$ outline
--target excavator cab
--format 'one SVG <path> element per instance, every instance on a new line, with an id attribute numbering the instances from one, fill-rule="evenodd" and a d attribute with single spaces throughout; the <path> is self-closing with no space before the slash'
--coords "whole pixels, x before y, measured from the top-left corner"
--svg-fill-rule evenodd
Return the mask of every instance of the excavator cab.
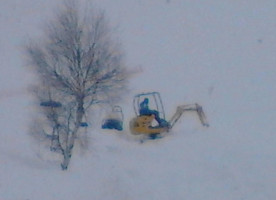
<path id="1" fill-rule="evenodd" d="M 112 111 L 111 112 L 106 119 L 103 120 L 102 125 L 102 129 L 115 129 L 119 131 L 122 131 L 123 129 L 123 121 L 124 117 L 123 115 L 122 108 L 119 106 L 117 105 L 112 107 Z"/>
<path id="2" fill-rule="evenodd" d="M 149 93 L 145 93 L 139 94 L 134 97 L 133 104 L 136 117 L 130 121 L 130 127 L 131 133 L 135 135 L 140 134 L 148 134 L 151 138 L 155 138 L 158 134 L 170 131 L 175 124 L 177 122 L 184 112 L 196 112 L 202 125 L 208 127 L 209 125 L 206 118 L 205 114 L 201 106 L 197 103 L 193 104 L 189 104 L 178 106 L 175 113 L 168 122 L 166 118 L 163 105 L 162 100 L 158 92 L 151 92 Z M 140 111 L 141 102 L 145 100 L 146 98 L 149 99 L 150 105 L 149 104 L 150 109 L 155 109 L 154 112 L 149 112 L 153 114 L 145 114 L 141 114 Z M 157 111 L 159 115 L 159 122 L 160 123 L 156 124 L 156 111 Z"/>
<path id="3" fill-rule="evenodd" d="M 139 110 L 140 112 L 140 105 L 142 101 L 146 98 L 148 98 L 150 103 L 149 107 L 154 110 L 155 110 L 159 113 L 160 117 L 160 118 L 165 119 L 165 114 L 163 105 L 161 97 L 159 92 L 152 92 L 148 93 L 145 93 L 139 94 L 135 96 L 134 95 L 133 103 L 134 109 L 136 116 L 138 116 L 140 115 Z"/>
<path id="4" fill-rule="evenodd" d="M 151 92 L 149 93 L 144 93 L 136 95 L 133 100 L 133 105 L 136 116 L 135 118 L 131 120 L 130 125 L 130 129 L 133 134 L 148 134 L 152 136 L 155 134 L 158 134 L 164 132 L 168 130 L 170 126 L 168 122 L 167 123 L 163 105 L 162 100 L 159 93 L 157 92 Z M 151 111 L 153 111 L 146 114 L 141 114 L 140 111 L 141 107 L 140 109 L 141 103 L 146 99 L 150 100 L 149 101 L 149 106 Z M 156 117 L 157 114 L 158 116 L 158 121 L 160 122 L 157 122 Z"/>

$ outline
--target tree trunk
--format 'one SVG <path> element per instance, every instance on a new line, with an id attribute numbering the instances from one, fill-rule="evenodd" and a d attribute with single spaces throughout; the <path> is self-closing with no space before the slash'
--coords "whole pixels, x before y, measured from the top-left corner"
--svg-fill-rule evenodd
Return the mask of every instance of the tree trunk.
<path id="1" fill-rule="evenodd" d="M 77 103 L 76 120 L 75 127 L 71 134 L 69 135 L 68 140 L 69 140 L 66 146 L 66 148 L 63 152 L 63 161 L 61 165 L 62 169 L 63 170 L 67 170 L 69 165 L 72 154 L 72 151 L 74 146 L 75 138 L 79 128 L 82 121 L 82 119 L 84 115 L 84 99 L 82 96 L 81 98 L 77 98 Z"/>
<path id="2" fill-rule="evenodd" d="M 69 161 L 70 163 L 71 153 L 72 149 L 71 149 L 67 147 L 64 152 L 63 154 L 64 158 L 64 159 L 61 165 L 62 169 L 63 170 L 67 170 L 68 169 Z"/>

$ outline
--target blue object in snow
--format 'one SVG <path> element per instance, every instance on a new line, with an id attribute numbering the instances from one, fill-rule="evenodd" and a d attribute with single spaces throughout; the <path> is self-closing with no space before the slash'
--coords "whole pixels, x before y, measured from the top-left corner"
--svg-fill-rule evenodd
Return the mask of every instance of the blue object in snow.
<path id="1" fill-rule="evenodd" d="M 157 139 L 161 139 L 163 137 L 158 133 L 154 133 L 149 135 L 149 139 L 153 140 Z"/>
<path id="2" fill-rule="evenodd" d="M 49 100 L 51 101 L 45 101 L 40 103 L 40 106 L 49 107 L 57 108 L 62 106 L 63 105 L 59 102 L 53 101 Z"/>
<path id="3" fill-rule="evenodd" d="M 81 122 L 80 125 L 82 127 L 88 127 L 88 123 L 84 122 Z"/>
<path id="4" fill-rule="evenodd" d="M 106 119 L 102 126 L 103 129 L 115 129 L 121 131 L 123 130 L 122 123 L 122 121 L 114 119 Z"/>

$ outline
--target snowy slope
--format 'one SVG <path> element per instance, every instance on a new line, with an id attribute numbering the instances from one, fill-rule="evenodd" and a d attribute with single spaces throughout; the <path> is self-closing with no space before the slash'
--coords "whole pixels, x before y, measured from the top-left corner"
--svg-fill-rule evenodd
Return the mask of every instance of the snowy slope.
<path id="1" fill-rule="evenodd" d="M 130 86 L 131 91 L 122 103 L 125 116 L 124 131 L 120 133 L 112 131 L 101 130 L 99 124 L 102 119 L 94 119 L 88 135 L 90 147 L 85 151 L 75 149 L 69 171 L 60 171 L 58 156 L 35 144 L 27 134 L 32 112 L 32 98 L 27 92 L 27 88 L 35 79 L 25 66 L 20 46 L 30 37 L 34 37 L 40 34 L 41 22 L 51 16 L 52 8 L 59 3 L 53 0 L 44 1 L 40 0 L 9 0 L 0 3 L 0 110 L 1 114 L 0 169 L 0 199 L 7 200 L 116 200 L 169 200 L 212 200 L 217 199 L 222 200 L 271 200 L 276 198 L 276 157 L 275 114 L 276 40 L 276 2 L 272 0 L 245 0 L 241 1 L 225 0 L 192 1 L 184 0 L 95 0 L 95 4 L 104 9 L 112 24 L 116 26 L 125 49 L 127 62 L 130 67 L 140 67 L 144 71 L 132 79 Z M 129 135 L 128 122 L 134 115 L 132 108 L 132 97 L 136 94 L 150 91 L 160 91 L 167 116 L 172 116 L 178 105 L 197 102 L 203 106 L 211 126 L 207 128 L 201 127 L 195 115 L 184 115 L 168 136 L 160 140 L 141 143 Z"/>

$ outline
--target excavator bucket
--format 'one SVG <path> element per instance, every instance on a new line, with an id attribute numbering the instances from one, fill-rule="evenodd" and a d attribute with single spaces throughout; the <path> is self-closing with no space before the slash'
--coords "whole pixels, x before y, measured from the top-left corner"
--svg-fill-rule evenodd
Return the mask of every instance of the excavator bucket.
<path id="1" fill-rule="evenodd" d="M 196 105 L 196 110 L 200 120 L 203 126 L 209 127 L 209 122 L 208 124 L 207 119 L 203 110 L 202 107 L 197 104 Z"/>

